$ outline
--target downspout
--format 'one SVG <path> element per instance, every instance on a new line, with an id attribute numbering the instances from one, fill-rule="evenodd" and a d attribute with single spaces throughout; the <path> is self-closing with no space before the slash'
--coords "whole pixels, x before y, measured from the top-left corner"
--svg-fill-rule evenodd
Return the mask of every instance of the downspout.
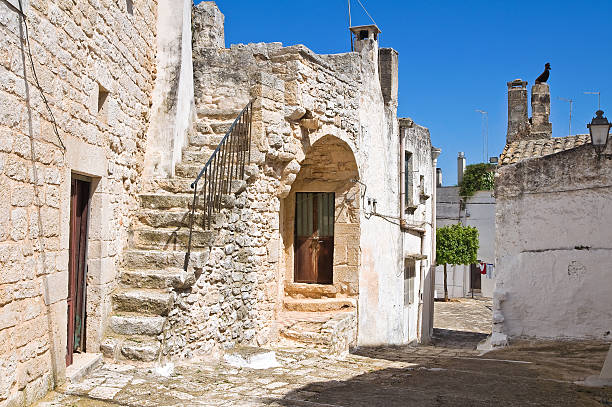
<path id="1" fill-rule="evenodd" d="M 419 271 L 420 269 L 419 290 L 419 298 L 417 314 L 417 341 L 421 344 L 422 338 L 422 325 L 423 299 L 424 277 L 424 260 L 420 260 Z M 420 239 L 421 243 L 420 248 L 420 254 L 422 258 L 424 251 L 424 238 L 425 232 L 420 232 Z"/>
<path id="2" fill-rule="evenodd" d="M 435 175 L 433 178 L 432 199 L 431 203 L 432 207 L 432 216 L 431 225 L 432 229 L 431 236 L 432 241 L 431 245 L 432 251 L 430 259 L 430 271 L 431 277 L 430 290 L 432 302 L 432 308 L 429 317 L 430 322 L 429 327 L 430 331 L 428 334 L 429 338 L 433 334 L 434 318 L 434 309 L 435 305 L 433 303 L 435 300 L 434 296 L 435 286 L 435 279 L 436 275 L 435 271 L 437 266 L 436 259 L 437 241 L 436 243 L 437 227 L 437 214 L 436 210 L 437 202 L 437 181 Z M 437 174 L 437 160 L 442 150 L 432 146 L 432 161 L 433 173 Z"/>

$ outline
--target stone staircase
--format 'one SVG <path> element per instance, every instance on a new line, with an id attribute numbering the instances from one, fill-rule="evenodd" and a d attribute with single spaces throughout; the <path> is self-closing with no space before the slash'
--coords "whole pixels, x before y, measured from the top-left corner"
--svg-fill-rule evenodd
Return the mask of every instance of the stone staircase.
<path id="1" fill-rule="evenodd" d="M 147 188 L 148 192 L 140 195 L 140 207 L 131 228 L 130 239 L 119 274 L 119 283 L 112 296 L 112 311 L 101 348 L 105 356 L 116 360 L 123 359 L 150 362 L 158 360 L 162 351 L 165 331 L 168 327 L 168 316 L 173 309 L 178 294 L 190 288 L 196 281 L 195 271 L 202 268 L 206 262 L 210 248 L 215 242 L 215 232 L 201 228 L 202 215 L 196 211 L 192 240 L 192 249 L 188 271 L 183 270 L 189 236 L 190 207 L 193 201 L 193 191 L 190 186 L 221 140 L 239 111 L 198 112 L 197 132 L 191 135 L 188 144 L 184 149 L 181 162 L 175 166 L 175 178 L 153 179 Z M 245 189 L 246 181 L 232 181 L 231 195 L 236 195 Z M 226 196 L 222 198 L 222 207 L 232 207 L 232 196 Z"/>
<path id="2" fill-rule="evenodd" d="M 314 346 L 334 355 L 346 353 L 350 347 L 356 345 L 357 329 L 357 298 L 348 298 L 336 297 L 336 290 L 334 286 L 330 285 L 286 283 L 283 309 L 278 318 L 279 333 L 280 339 L 278 343 L 282 346 L 310 347 Z"/>

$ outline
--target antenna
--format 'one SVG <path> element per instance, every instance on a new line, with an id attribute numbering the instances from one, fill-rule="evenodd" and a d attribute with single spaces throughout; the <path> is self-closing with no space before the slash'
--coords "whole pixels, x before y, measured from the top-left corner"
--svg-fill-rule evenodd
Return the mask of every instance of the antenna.
<path id="1" fill-rule="evenodd" d="M 600 92 L 598 91 L 593 91 L 591 92 L 584 92 L 584 94 L 586 94 L 597 95 L 598 103 L 598 110 L 601 110 L 600 105 Z"/>
<path id="2" fill-rule="evenodd" d="M 483 162 L 487 163 L 488 151 L 488 112 L 483 110 L 478 109 L 474 110 L 479 113 L 481 113 L 482 117 L 481 132 L 482 132 L 483 142 Z"/>
<path id="3" fill-rule="evenodd" d="M 354 50 L 353 37 L 351 30 L 350 32 L 351 25 L 352 27 L 351 12 L 351 7 L 350 0 L 347 1 L 348 5 L 348 9 L 349 23 L 349 33 L 351 45 L 351 52 L 355 51 Z"/>
<path id="4" fill-rule="evenodd" d="M 569 102 L 569 134 L 571 137 L 571 127 L 572 109 L 572 105 L 574 101 L 573 99 L 558 97 L 558 99 L 564 101 Z"/>

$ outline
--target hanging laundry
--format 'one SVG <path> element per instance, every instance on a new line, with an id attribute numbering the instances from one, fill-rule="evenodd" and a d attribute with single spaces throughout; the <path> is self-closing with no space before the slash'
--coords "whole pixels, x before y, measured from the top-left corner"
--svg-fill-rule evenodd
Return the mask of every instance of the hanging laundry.
<path id="1" fill-rule="evenodd" d="M 487 265 L 486 263 L 480 262 L 479 264 L 479 268 L 482 275 L 483 273 L 483 275 L 487 273 L 486 271 Z"/>

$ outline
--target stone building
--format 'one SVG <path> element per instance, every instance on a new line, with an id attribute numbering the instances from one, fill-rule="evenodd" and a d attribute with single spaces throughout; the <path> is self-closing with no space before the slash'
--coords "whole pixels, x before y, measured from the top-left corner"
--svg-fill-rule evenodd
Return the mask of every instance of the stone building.
<path id="1" fill-rule="evenodd" d="M 552 127 L 548 119 L 550 108 L 549 84 L 537 84 L 532 87 L 532 118 L 527 120 L 527 81 L 516 80 L 508 83 L 509 114 L 507 144 L 500 158 L 501 166 L 496 173 L 496 249 L 498 281 L 494 297 L 493 334 L 490 341 L 494 345 L 505 344 L 509 337 L 567 338 L 612 340 L 612 301 L 608 289 L 612 286 L 610 233 L 612 214 L 609 203 L 612 198 L 612 161 L 597 153 L 587 134 L 557 138 L 551 137 Z M 612 151 L 609 141 L 604 153 Z"/>
<path id="2" fill-rule="evenodd" d="M 495 198 L 492 190 L 484 190 L 476 191 L 471 197 L 460 197 L 458 186 L 437 186 L 436 217 L 438 228 L 457 223 L 478 228 L 479 236 L 479 246 L 477 256 L 478 262 L 493 266 L 486 274 L 482 274 L 479 264 L 465 265 L 447 265 L 447 288 L 449 298 L 465 297 L 472 294 L 491 298 L 495 287 Z M 436 266 L 436 275 L 435 282 L 436 298 L 444 298 L 444 266 Z M 466 167 L 465 163 L 466 159 L 464 153 L 460 152 L 457 159 L 458 177 L 457 183 L 460 184 Z"/>
<path id="3" fill-rule="evenodd" d="M 191 1 L 141 0 L 62 2 L 0 0 L 0 190 L 6 197 L 0 204 L 0 371 L 0 406 L 31 404 L 49 389 L 97 361 L 99 352 L 110 358 L 158 363 L 171 359 L 204 357 L 237 345 L 308 344 L 339 354 L 354 345 L 401 344 L 416 340 L 428 341 L 432 328 L 435 203 L 434 171 L 439 150 L 432 147 L 428 130 L 407 119 L 397 119 L 397 51 L 379 47 L 377 26 L 351 27 L 356 51 L 333 55 L 318 55 L 301 45 L 284 47 L 279 43 L 224 46 L 224 17 L 212 1 L 193 7 Z M 217 177 L 223 190 L 208 207 L 206 187 L 194 196 L 191 184 L 224 139 L 229 148 L 218 150 L 204 180 L 221 173 L 222 155 L 239 153 L 246 165 L 234 180 Z M 248 144 L 228 142 L 236 130 L 248 136 Z M 191 208 L 195 225 L 190 231 Z"/>

